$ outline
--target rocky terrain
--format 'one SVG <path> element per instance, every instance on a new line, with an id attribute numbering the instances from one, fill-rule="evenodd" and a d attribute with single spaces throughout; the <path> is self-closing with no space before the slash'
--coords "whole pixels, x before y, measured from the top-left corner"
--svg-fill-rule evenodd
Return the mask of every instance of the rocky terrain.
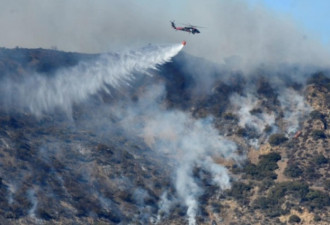
<path id="1" fill-rule="evenodd" d="M 0 114 L 0 224 L 232 224 L 330 224 L 330 170 L 329 166 L 330 154 L 329 133 L 330 113 L 330 79 L 327 71 L 308 69 L 302 73 L 290 67 L 281 72 L 268 69 L 261 69 L 251 74 L 247 74 L 182 53 L 174 57 L 172 61 L 148 70 L 134 73 L 134 78 L 117 88 L 109 85 L 81 101 L 73 101 L 69 108 L 61 107 L 62 103 L 48 111 L 52 96 L 45 96 L 45 102 L 21 95 L 20 87 L 26 87 L 20 81 L 30 76 L 45 77 L 51 81 L 82 64 L 95 61 L 100 56 L 41 49 L 4 49 L 0 50 L 1 101 Z M 30 104 L 43 109 L 39 113 Z"/>

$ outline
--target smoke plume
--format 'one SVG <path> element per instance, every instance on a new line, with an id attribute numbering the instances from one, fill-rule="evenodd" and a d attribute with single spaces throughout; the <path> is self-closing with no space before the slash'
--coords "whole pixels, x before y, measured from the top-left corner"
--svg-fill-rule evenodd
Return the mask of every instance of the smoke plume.
<path id="1" fill-rule="evenodd" d="M 294 135 L 298 130 L 301 121 L 308 116 L 311 111 L 311 106 L 305 101 L 304 96 L 303 96 L 293 89 L 288 88 L 283 90 L 282 90 L 280 95 L 279 96 L 279 100 L 281 104 L 281 107 L 284 113 L 284 122 L 285 130 L 288 135 Z"/>
<path id="2" fill-rule="evenodd" d="M 193 173 L 194 168 L 200 168 L 211 174 L 212 179 L 211 183 L 219 187 L 220 190 L 226 189 L 230 187 L 229 172 L 225 167 L 215 162 L 214 158 L 221 158 L 238 162 L 243 158 L 236 153 L 236 144 L 219 135 L 217 130 L 213 127 L 212 118 L 198 119 L 193 118 L 190 114 L 182 111 L 174 110 L 167 110 L 162 100 L 166 93 L 163 85 L 151 85 L 139 99 L 137 103 L 123 103 L 124 105 L 117 107 L 112 107 L 113 112 L 117 117 L 120 122 L 120 126 L 131 136 L 139 136 L 159 155 L 166 156 L 169 160 L 174 161 L 175 165 L 173 168 L 173 182 L 178 196 L 187 208 L 187 214 L 190 225 L 196 224 L 196 216 L 199 207 L 199 203 L 198 199 L 204 191 L 196 181 L 197 178 Z M 161 211 L 168 213 L 169 201 L 164 194 L 161 204 Z"/>

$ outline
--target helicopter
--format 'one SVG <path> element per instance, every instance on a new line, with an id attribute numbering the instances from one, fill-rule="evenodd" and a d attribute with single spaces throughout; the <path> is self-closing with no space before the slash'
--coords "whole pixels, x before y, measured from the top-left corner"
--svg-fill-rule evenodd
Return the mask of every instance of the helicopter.
<path id="1" fill-rule="evenodd" d="M 176 27 L 175 23 L 174 21 L 170 21 L 171 23 L 171 25 L 173 29 L 183 31 L 194 34 L 199 33 L 201 32 L 197 29 L 197 26 L 191 25 L 190 25 L 183 27 Z"/>

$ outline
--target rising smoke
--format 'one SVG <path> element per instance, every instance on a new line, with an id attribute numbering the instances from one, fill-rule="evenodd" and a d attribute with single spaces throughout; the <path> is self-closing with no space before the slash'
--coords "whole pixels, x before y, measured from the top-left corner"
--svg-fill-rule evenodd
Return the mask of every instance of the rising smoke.
<path id="1" fill-rule="evenodd" d="M 233 111 L 237 113 L 239 120 L 239 126 L 254 134 L 248 138 L 250 145 L 258 149 L 260 144 L 259 142 L 260 136 L 264 135 L 265 127 L 275 127 L 275 112 L 265 112 L 259 108 L 261 104 L 256 95 L 254 91 L 249 91 L 251 92 L 247 92 L 246 96 L 241 96 L 235 93 L 230 97 L 230 101 L 232 106 Z M 254 109 L 257 113 L 252 113 Z"/>
<path id="2" fill-rule="evenodd" d="M 286 133 L 286 134 L 291 136 L 293 135 L 298 131 L 300 123 L 305 119 L 306 119 L 312 109 L 311 107 L 306 101 L 303 95 L 300 94 L 296 91 L 290 88 L 288 88 L 283 90 L 282 89 L 279 99 L 282 109 L 284 113 L 284 125 Z"/>
<path id="3" fill-rule="evenodd" d="M 213 125 L 212 118 L 198 119 L 193 118 L 190 114 L 182 111 L 174 110 L 167 110 L 162 100 L 166 93 L 163 85 L 150 86 L 139 99 L 137 103 L 131 104 L 124 102 L 122 107 L 112 107 L 113 112 L 117 117 L 120 122 L 120 126 L 131 136 L 140 136 L 155 151 L 159 154 L 170 157 L 171 161 L 174 161 L 176 166 L 173 168 L 174 178 L 173 182 L 178 196 L 187 208 L 187 214 L 190 225 L 196 224 L 195 218 L 199 208 L 199 203 L 198 198 L 203 194 L 203 189 L 199 186 L 193 173 L 195 167 L 201 168 L 211 174 L 213 184 L 217 186 L 222 190 L 229 188 L 230 184 L 229 172 L 225 167 L 215 162 L 214 158 L 221 158 L 227 160 L 233 160 L 237 163 L 244 158 L 236 153 L 237 148 L 235 143 L 226 139 L 218 134 L 218 132 Z M 173 205 L 164 193 L 160 206 L 160 211 L 164 212 L 168 212 L 169 205 Z"/>
<path id="4" fill-rule="evenodd" d="M 88 122 L 88 128 L 97 131 L 101 120 L 107 120 L 109 113 L 119 121 L 114 124 L 108 121 L 101 124 L 107 125 L 109 130 L 121 127 L 127 137 L 140 138 L 153 150 L 155 155 L 167 158 L 175 165 L 172 170 L 173 178 L 173 184 L 175 188 L 177 197 L 182 200 L 183 204 L 187 209 L 189 224 L 196 224 L 196 217 L 199 207 L 199 198 L 204 190 L 199 186 L 193 173 L 194 168 L 200 168 L 209 173 L 212 178 L 211 183 L 218 186 L 221 191 L 230 187 L 229 172 L 225 167 L 215 162 L 214 157 L 238 162 L 243 158 L 236 154 L 236 146 L 234 142 L 230 141 L 219 135 L 217 130 L 213 126 L 213 118 L 195 119 L 190 114 L 177 110 L 168 110 L 163 102 L 166 93 L 164 84 L 149 86 L 139 98 L 137 102 L 125 100 L 110 106 L 96 107 L 98 112 L 96 117 Z M 116 89 L 127 83 L 133 84 L 134 73 L 145 73 L 150 69 L 157 69 L 158 65 L 167 62 L 181 50 L 183 45 L 152 46 L 148 46 L 139 50 L 115 54 L 103 54 L 93 62 L 84 62 L 72 68 L 59 70 L 54 76 L 47 76 L 39 74 L 32 74 L 21 80 L 5 79 L 1 84 L 2 99 L 7 101 L 7 107 L 13 111 L 27 111 L 38 116 L 59 110 L 71 115 L 73 104 L 81 103 L 102 90 L 107 92 L 110 87 Z M 148 211 L 148 207 L 144 208 L 144 199 L 147 193 L 144 189 L 136 189 L 134 194 L 136 202 L 145 216 Z M 34 192 L 29 192 L 29 199 L 34 203 L 29 213 L 33 216 L 37 206 Z M 94 179 L 89 167 L 85 165 L 84 173 L 88 180 L 93 183 Z M 90 155 L 80 146 L 75 146 L 80 155 Z M 47 162 L 49 152 L 41 151 L 40 157 Z M 102 205 L 107 205 L 108 200 L 98 193 L 99 198 Z M 167 205 L 161 204 L 160 211 L 168 212 Z M 60 183 L 65 183 L 53 169 Z M 140 221 L 148 221 L 147 218 L 139 218 Z"/>
<path id="5" fill-rule="evenodd" d="M 0 40 L 8 46 L 48 47 L 55 46 L 61 49 L 88 52 L 101 52 L 111 49 L 126 48 L 151 42 L 166 42 L 186 39 L 188 34 L 171 31 L 167 20 L 175 19 L 192 18 L 188 21 L 209 27 L 198 36 L 188 36 L 188 52 L 214 61 L 229 70 L 243 71 L 250 75 L 262 64 L 267 68 L 274 68 L 280 64 L 319 66 L 329 65 L 325 58 L 328 54 L 321 46 L 298 30 L 293 22 L 278 20 L 262 7 L 250 8 L 242 1 L 191 1 L 183 6 L 176 2 L 169 7 L 182 9 L 176 12 L 167 10 L 167 2 L 157 6 L 151 1 L 147 4 L 130 1 L 102 1 L 92 4 L 88 1 L 58 1 L 54 3 L 41 1 L 34 5 L 22 1 L 10 2 L 0 9 L 0 26 L 4 32 Z M 215 162 L 217 158 L 233 161 L 238 164 L 244 157 L 238 154 L 236 144 L 220 135 L 214 125 L 214 118 L 210 116 L 197 119 L 191 113 L 169 108 L 165 102 L 166 91 L 165 84 L 161 83 L 145 88 L 135 101 L 119 101 L 112 105 L 97 107 L 95 113 L 85 125 L 97 133 L 119 128 L 127 138 L 143 140 L 155 156 L 161 157 L 171 162 L 172 183 L 175 193 L 165 189 L 160 201 L 157 222 L 161 221 L 178 202 L 185 206 L 189 224 L 194 225 L 200 206 L 199 199 L 205 190 L 199 184 L 199 177 L 193 171 L 197 168 L 210 175 L 210 182 L 221 190 L 230 188 L 230 175 L 227 168 Z M 37 116 L 53 112 L 62 111 L 71 117 L 73 104 L 86 102 L 101 91 L 109 92 L 110 89 L 132 84 L 135 73 L 144 73 L 168 61 L 182 50 L 182 45 L 157 46 L 151 45 L 141 49 L 115 54 L 103 54 L 95 61 L 82 63 L 70 69 L 63 69 L 50 78 L 39 74 L 30 74 L 21 80 L 3 79 L 0 85 L 1 103 L 6 106 L 8 111 L 30 112 Z M 230 99 L 231 106 L 238 114 L 240 127 L 253 128 L 260 136 L 267 126 L 273 126 L 276 122 L 276 113 L 268 110 L 253 115 L 252 111 L 260 106 L 255 90 L 240 95 L 234 94 Z M 286 124 L 284 129 L 288 135 L 297 130 L 302 117 L 306 116 L 310 110 L 299 93 L 291 89 L 284 88 L 281 92 L 278 83 L 274 82 Z M 189 71 L 199 71 L 195 78 L 195 82 L 204 86 L 196 86 L 196 93 L 206 92 L 210 95 L 212 86 L 217 79 L 223 79 L 216 69 L 207 67 L 197 68 L 198 64 L 186 66 Z M 135 189 L 133 197 L 144 216 L 151 214 L 149 208 L 145 206 L 144 198 L 148 193 L 143 189 Z M 30 189 L 28 196 L 32 206 L 28 213 L 34 217 L 38 202 L 35 189 Z M 104 208 L 112 207 L 112 202 L 95 189 L 95 194 Z M 80 155 L 90 155 L 86 149 L 75 146 Z M 86 177 L 94 183 L 93 175 L 86 167 Z M 65 183 L 59 174 L 55 173 L 60 184 Z M 139 220 L 148 222 L 148 218 L 140 216 Z M 20 20 L 24 20 L 30 26 L 24 26 Z M 24 36 L 24 40 L 13 38 Z M 109 121 L 109 113 L 114 121 Z M 41 34 L 36 37 L 28 34 Z M 293 77 L 302 75 L 296 72 Z M 12 32 L 6 32 L 10 27 Z M 123 178 L 116 178 L 122 182 Z"/>

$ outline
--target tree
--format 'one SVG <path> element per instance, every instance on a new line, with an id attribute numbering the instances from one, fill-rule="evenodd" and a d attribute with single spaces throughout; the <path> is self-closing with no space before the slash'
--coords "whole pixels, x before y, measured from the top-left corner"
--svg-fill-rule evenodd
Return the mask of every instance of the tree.
<path id="1" fill-rule="evenodd" d="M 286 138 L 284 134 L 274 134 L 270 136 L 269 141 L 270 145 L 273 146 L 277 146 L 288 140 L 287 136 Z"/>
<path id="2" fill-rule="evenodd" d="M 291 163 L 289 164 L 288 164 L 284 171 L 284 174 L 289 177 L 296 178 L 300 176 L 301 174 L 302 176 L 303 170 L 296 164 Z"/>
<path id="3" fill-rule="evenodd" d="M 299 223 L 301 221 L 300 217 L 299 217 L 296 215 L 291 215 L 289 219 L 289 222 L 292 223 Z"/>
<path id="4" fill-rule="evenodd" d="M 326 137 L 325 133 L 321 130 L 313 130 L 311 134 L 314 140 L 325 139 Z"/>

